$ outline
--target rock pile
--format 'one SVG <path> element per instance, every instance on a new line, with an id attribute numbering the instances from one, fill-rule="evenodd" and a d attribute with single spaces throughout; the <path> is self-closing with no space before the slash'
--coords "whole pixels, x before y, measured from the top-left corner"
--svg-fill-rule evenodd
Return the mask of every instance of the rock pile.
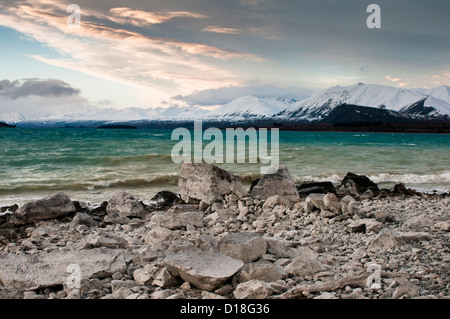
<path id="1" fill-rule="evenodd" d="M 263 176 L 249 193 L 244 190 L 237 176 L 215 167 L 202 164 L 184 164 L 180 183 L 180 196 L 170 192 L 161 192 L 154 199 L 154 204 L 148 205 L 124 191 L 94 209 L 85 204 L 71 201 L 67 195 L 59 194 L 20 207 L 4 208 L 0 216 L 0 298 L 50 299 L 75 298 L 95 299 L 230 298 L 244 299 L 285 298 L 340 298 L 344 299 L 385 298 L 447 298 L 450 294 L 450 216 L 448 195 L 430 195 L 406 192 L 404 187 L 397 187 L 398 197 L 392 190 L 383 192 L 360 176 L 349 174 L 347 180 L 332 191 L 328 184 L 297 188 L 283 165 L 274 176 Z M 372 286 L 372 269 L 379 269 L 380 286 Z"/>

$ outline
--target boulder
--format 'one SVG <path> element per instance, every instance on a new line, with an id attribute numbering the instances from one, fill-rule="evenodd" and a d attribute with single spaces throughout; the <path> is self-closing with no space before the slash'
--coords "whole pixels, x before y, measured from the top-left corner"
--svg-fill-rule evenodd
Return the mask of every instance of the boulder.
<path id="1" fill-rule="evenodd" d="M 220 253 L 241 260 L 245 262 L 243 263 L 248 263 L 258 259 L 264 254 L 266 253 L 267 247 L 266 241 L 259 235 L 255 233 L 244 232 L 237 233 L 226 235 L 219 240 L 218 248 Z"/>
<path id="2" fill-rule="evenodd" d="M 81 280 L 93 278 L 103 278 L 111 276 L 117 272 L 122 272 L 126 270 L 126 264 L 123 251 L 118 249 L 95 248 L 97 249 L 74 251 L 55 250 L 50 252 L 39 252 L 31 255 L 19 254 L 9 254 L 5 256 L 0 256 L 0 281 L 5 287 L 20 288 L 26 290 L 34 290 L 43 288 L 63 285 L 71 274 L 67 270 L 69 265 L 76 265 L 80 268 L 81 274 Z"/>
<path id="3" fill-rule="evenodd" d="M 183 251 L 167 256 L 164 260 L 164 265 L 174 276 L 178 276 L 191 285 L 203 290 L 212 291 L 220 286 L 243 267 L 242 261 L 224 255 L 219 253 L 206 251 Z"/>
<path id="4" fill-rule="evenodd" d="M 126 192 L 120 192 L 112 197 L 108 202 L 106 209 L 107 213 L 112 215 L 117 214 L 121 216 L 130 217 L 141 217 L 141 218 L 145 216 L 145 210 L 144 205 L 141 201 L 137 199 L 132 195 Z"/>
<path id="5" fill-rule="evenodd" d="M 209 205 L 211 205 L 215 202 L 224 200 L 224 195 L 233 194 L 240 198 L 244 197 L 247 193 L 243 188 L 241 181 L 239 177 L 216 166 L 199 163 L 183 163 L 179 180 L 180 195 L 183 201 L 187 203 L 197 202 L 201 201 Z"/>
<path id="6" fill-rule="evenodd" d="M 263 200 L 265 200 L 270 197 L 278 195 L 287 199 L 293 202 L 298 202 L 300 197 L 299 196 L 298 191 L 290 174 L 288 170 L 285 165 L 280 165 L 276 173 L 272 174 L 266 174 L 262 176 L 256 185 L 252 188 L 251 193 L 252 196 L 256 197 L 256 196 Z"/>
<path id="7" fill-rule="evenodd" d="M 340 206 L 339 199 L 334 193 L 327 193 L 323 198 L 323 202 L 326 208 L 327 209 L 337 214 L 340 210 Z"/>
<path id="8" fill-rule="evenodd" d="M 105 236 L 100 235 L 96 234 L 89 234 L 84 240 L 82 244 L 81 245 L 81 249 L 89 249 L 101 247 L 112 248 L 126 248 L 127 244 L 126 240 L 117 235 L 109 234 Z"/>
<path id="9" fill-rule="evenodd" d="M 12 217 L 15 219 L 14 223 L 16 224 L 31 223 L 42 220 L 48 220 L 65 216 L 80 210 L 80 206 L 78 202 L 71 201 L 71 200 L 65 193 L 60 193 L 32 202 L 26 204 L 20 207 Z"/>

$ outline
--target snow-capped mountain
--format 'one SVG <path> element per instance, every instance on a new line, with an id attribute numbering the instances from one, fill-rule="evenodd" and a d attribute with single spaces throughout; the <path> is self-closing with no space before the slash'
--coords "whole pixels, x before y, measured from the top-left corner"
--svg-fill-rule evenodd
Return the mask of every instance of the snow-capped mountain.
<path id="1" fill-rule="evenodd" d="M 364 114 L 370 114 L 368 120 L 397 119 L 402 120 L 419 119 L 450 119 L 450 89 L 447 85 L 431 89 L 408 89 L 372 84 L 367 85 L 360 83 L 352 86 L 335 86 L 303 100 L 287 99 L 271 97 L 242 96 L 212 111 L 195 107 L 182 107 L 174 106 L 166 108 L 130 108 L 118 109 L 89 106 L 79 108 L 74 112 L 59 114 L 55 113 L 34 119 L 24 119 L 22 115 L 16 113 L 0 114 L 0 121 L 13 124 L 21 123 L 47 124 L 54 123 L 99 122 L 168 121 L 191 121 L 197 119 L 208 121 L 235 121 L 264 120 L 273 119 L 277 121 L 318 122 L 322 121 L 329 122 L 331 114 L 334 122 L 339 121 L 339 117 L 351 118 L 344 114 L 342 110 L 349 112 L 349 107 L 341 108 L 339 112 L 331 112 L 343 105 L 353 105 L 353 113 L 358 114 L 358 121 L 365 121 Z M 358 109 L 358 107 L 366 107 L 378 110 Z"/>
<path id="2" fill-rule="evenodd" d="M 450 116 L 450 100 L 446 94 L 449 88 L 445 86 L 431 90 L 411 90 L 373 84 L 367 85 L 360 83 L 352 86 L 336 86 L 328 89 L 307 99 L 301 101 L 287 109 L 279 113 L 276 117 L 281 118 L 309 121 L 319 121 L 325 119 L 330 112 L 336 107 L 343 104 L 349 104 L 384 109 L 399 112 L 412 117 L 431 117 Z"/>
<path id="3" fill-rule="evenodd" d="M 0 116 L 0 122 L 6 123 L 9 124 L 16 124 L 21 122 L 25 119 L 23 115 L 18 113 L 1 113 Z"/>
<path id="4" fill-rule="evenodd" d="M 294 105 L 298 101 L 294 100 L 289 100 L 278 98 L 247 96 L 245 96 L 238 98 L 208 114 L 207 118 L 214 119 L 240 119 L 263 118 L 269 118 L 277 114 Z"/>

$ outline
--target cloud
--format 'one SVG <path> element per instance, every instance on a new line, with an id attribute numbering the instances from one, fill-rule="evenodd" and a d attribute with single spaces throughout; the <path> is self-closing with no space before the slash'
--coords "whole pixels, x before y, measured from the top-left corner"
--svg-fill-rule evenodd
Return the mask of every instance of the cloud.
<path id="1" fill-rule="evenodd" d="M 384 77 L 386 78 L 386 79 L 393 82 L 398 82 L 402 79 L 398 78 L 394 78 L 388 75 Z"/>
<path id="2" fill-rule="evenodd" d="M 29 38 L 37 41 L 59 53 L 60 57 L 50 57 L 39 54 L 29 54 L 28 56 L 36 60 L 50 65 L 82 72 L 100 78 L 138 88 L 148 100 L 145 104 L 155 106 L 176 94 L 187 95 L 198 90 L 216 88 L 226 85 L 240 85 L 242 81 L 238 75 L 223 65 L 221 61 L 236 60 L 243 60 L 261 63 L 264 59 L 252 53 L 240 52 L 205 43 L 169 37 L 157 36 L 141 33 L 124 25 L 111 25 L 105 14 L 82 8 L 81 26 L 77 28 L 67 28 L 67 13 L 61 10 L 61 4 L 56 4 L 51 0 L 32 1 L 24 0 L 18 5 L 4 6 L 0 5 L 0 25 L 14 29 Z M 199 18 L 203 15 L 185 11 L 172 11 L 158 14 L 125 8 L 116 8 L 112 11 L 120 18 L 128 19 L 133 24 L 152 23 L 167 21 L 176 17 L 190 17 Z"/>
<path id="3" fill-rule="evenodd" d="M 215 26 L 209 26 L 202 29 L 202 31 L 217 33 L 228 34 L 239 34 L 243 31 L 242 30 L 234 28 L 221 27 Z"/>
<path id="4" fill-rule="evenodd" d="M 0 95 L 12 99 L 16 99 L 30 96 L 53 97 L 67 97 L 80 95 L 80 90 L 72 88 L 69 84 L 60 80 L 52 79 L 27 79 L 22 81 L 18 80 L 13 81 L 5 80 L 0 81 Z"/>
<path id="5" fill-rule="evenodd" d="M 28 118 L 37 118 L 42 117 L 50 113 L 58 113 L 81 112 L 84 110 L 92 109 L 87 100 L 80 95 L 81 91 L 73 87 L 69 84 L 63 81 L 55 79 L 32 79 L 12 80 L 5 79 L 0 81 L 0 113 L 19 113 Z"/>
<path id="6" fill-rule="evenodd" d="M 110 14 L 109 19 L 116 22 L 121 23 L 130 23 L 137 26 L 144 26 L 154 24 L 159 24 L 167 22 L 172 19 L 177 18 L 194 18 L 198 19 L 207 18 L 207 16 L 198 13 L 192 12 L 183 11 L 169 12 L 151 12 L 139 10 L 135 10 L 125 7 L 119 7 L 110 9 Z"/>
<path id="7" fill-rule="evenodd" d="M 255 83 L 243 86 L 227 86 L 215 89 L 201 90 L 185 96 L 179 95 L 172 98 L 174 100 L 182 101 L 191 106 L 201 106 L 224 105 L 241 96 L 250 95 L 262 97 L 271 97 L 303 99 L 311 95 L 312 91 L 308 89 L 301 89 L 297 87 L 281 87 L 272 85 Z"/>

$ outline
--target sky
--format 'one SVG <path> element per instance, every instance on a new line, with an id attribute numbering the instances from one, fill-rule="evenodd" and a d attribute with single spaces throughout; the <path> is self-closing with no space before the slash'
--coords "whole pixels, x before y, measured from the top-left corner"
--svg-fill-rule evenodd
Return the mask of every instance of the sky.
<path id="1" fill-rule="evenodd" d="M 450 0 L 276 0 L 134 0 L 128 1 L 106 0 L 0 0 L 0 112 L 18 110 L 28 116 L 38 116 L 62 110 L 87 110 L 98 107 L 103 108 L 193 106 L 211 109 L 244 95 L 269 96 L 303 99 L 318 91 L 337 85 L 351 85 L 361 82 L 409 88 L 430 88 L 450 84 Z M 381 28 L 368 28 L 367 20 L 372 13 L 366 11 L 371 3 L 379 4 Z M 74 25 L 67 8 L 74 3 L 80 7 L 80 25 Z"/>

